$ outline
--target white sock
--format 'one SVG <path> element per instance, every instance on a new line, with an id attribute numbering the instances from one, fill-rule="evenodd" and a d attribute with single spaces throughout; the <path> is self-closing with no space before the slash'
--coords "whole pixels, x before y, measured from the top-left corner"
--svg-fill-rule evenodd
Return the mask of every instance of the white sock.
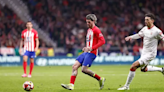
<path id="1" fill-rule="evenodd" d="M 158 71 L 162 72 L 162 68 L 157 67 L 153 66 L 147 66 L 147 71 Z"/>
<path id="2" fill-rule="evenodd" d="M 127 78 L 126 82 L 124 86 L 128 86 L 128 88 L 135 75 L 135 71 L 130 71 Z"/>

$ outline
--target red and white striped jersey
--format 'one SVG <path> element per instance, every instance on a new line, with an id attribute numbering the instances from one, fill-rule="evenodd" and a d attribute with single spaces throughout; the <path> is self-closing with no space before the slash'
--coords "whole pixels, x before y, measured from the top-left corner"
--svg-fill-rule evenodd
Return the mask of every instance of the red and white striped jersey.
<path id="1" fill-rule="evenodd" d="M 24 50 L 31 51 L 35 51 L 35 45 L 36 47 L 35 39 L 38 38 L 38 34 L 36 30 L 33 29 L 29 31 L 26 29 L 22 31 L 21 38 L 24 39 Z"/>
<path id="2" fill-rule="evenodd" d="M 100 29 L 96 26 L 95 26 L 91 29 L 89 28 L 87 32 L 86 41 L 86 47 L 92 47 L 92 51 L 88 52 L 90 53 L 94 53 L 92 54 L 98 55 L 98 48 L 104 44 L 105 44 L 105 40 L 102 33 L 101 33 Z"/>

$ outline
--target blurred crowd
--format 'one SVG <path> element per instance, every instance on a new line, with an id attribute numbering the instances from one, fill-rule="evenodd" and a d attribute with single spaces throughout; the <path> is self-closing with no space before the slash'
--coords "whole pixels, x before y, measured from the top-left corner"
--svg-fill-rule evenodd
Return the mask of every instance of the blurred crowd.
<path id="1" fill-rule="evenodd" d="M 2 7 L 0 4 L 0 48 L 4 48 L 3 47 L 11 48 L 15 48 L 14 49 L 16 53 L 14 54 L 19 55 L 18 51 L 19 49 L 21 37 L 21 33 L 26 27 L 25 23 L 11 10 L 7 7 L 6 6 Z M 41 39 L 40 41 L 40 47 L 42 50 L 45 46 L 45 44 Z M 0 50 L 0 52 L 3 51 L 0 49 Z M 0 55 L 2 54 L 0 53 Z M 41 54 L 42 56 L 42 53 Z"/>
<path id="2" fill-rule="evenodd" d="M 137 33 L 144 25 L 144 15 L 150 12 L 156 15 L 155 25 L 163 31 L 164 29 L 164 2 L 161 0 L 104 0 L 22 0 L 28 6 L 32 19 L 36 21 L 39 25 L 39 27 L 47 33 L 49 33 L 49 37 L 55 41 L 53 42 L 57 42 L 57 47 L 62 48 L 67 52 L 65 53 L 71 53 L 77 56 L 76 51 L 82 49 L 85 45 L 85 37 L 87 30 L 87 28 L 85 20 L 85 16 L 90 13 L 96 14 L 98 21 L 97 25 L 101 30 L 106 40 L 106 44 L 98 49 L 101 54 L 105 53 L 109 54 L 136 55 L 140 55 L 140 51 L 142 50 L 142 39 L 137 40 L 130 42 L 125 42 L 124 38 L 129 35 Z M 18 41 L 13 43 L 12 42 L 19 39 L 21 30 L 24 28 L 24 24 L 12 11 L 7 8 L 0 8 L 0 20 L 2 21 L 0 24 L 0 38 L 1 46 L 10 46 L 18 47 Z M 161 40 L 158 47 L 158 55 L 162 55 L 164 51 L 163 47 L 163 43 Z M 42 46 L 45 46 L 44 42 Z"/>
<path id="3" fill-rule="evenodd" d="M 5 6 L 5 7 L 0 6 L 0 47 L 13 47 L 18 48 L 19 44 L 19 42 L 22 29 L 23 31 L 24 26 L 23 23 L 24 25 L 23 21 L 20 20 L 18 16 L 17 18 L 17 15 Z"/>

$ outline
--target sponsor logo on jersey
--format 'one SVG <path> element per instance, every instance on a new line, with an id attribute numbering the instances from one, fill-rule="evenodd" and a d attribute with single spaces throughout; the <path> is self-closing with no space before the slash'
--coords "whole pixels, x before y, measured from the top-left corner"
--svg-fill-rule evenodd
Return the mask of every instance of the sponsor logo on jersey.
<path id="1" fill-rule="evenodd" d="M 101 33 L 100 32 L 99 37 L 102 37 L 104 35 Z"/>

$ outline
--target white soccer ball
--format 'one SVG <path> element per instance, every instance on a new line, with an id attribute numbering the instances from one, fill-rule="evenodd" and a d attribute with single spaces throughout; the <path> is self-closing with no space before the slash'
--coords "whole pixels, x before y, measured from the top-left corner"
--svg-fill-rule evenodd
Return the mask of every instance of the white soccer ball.
<path id="1" fill-rule="evenodd" d="M 24 90 L 29 91 L 31 91 L 34 87 L 33 83 L 30 81 L 25 81 L 23 84 L 23 86 Z"/>

